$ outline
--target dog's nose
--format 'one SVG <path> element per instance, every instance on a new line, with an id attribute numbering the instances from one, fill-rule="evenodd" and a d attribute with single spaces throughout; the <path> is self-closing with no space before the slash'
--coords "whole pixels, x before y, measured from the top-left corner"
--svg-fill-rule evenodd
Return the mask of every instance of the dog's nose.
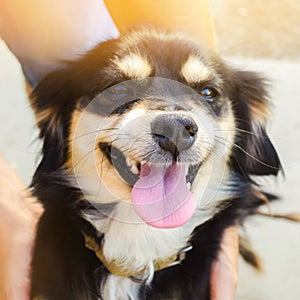
<path id="1" fill-rule="evenodd" d="M 195 140 L 198 129 L 197 125 L 193 119 L 187 116 L 178 115 L 174 114 L 166 115 L 167 114 L 156 117 L 151 124 L 151 132 L 154 139 L 159 145 L 163 149 L 169 152 L 174 156 L 177 156 L 180 151 L 186 150 L 191 147 Z"/>

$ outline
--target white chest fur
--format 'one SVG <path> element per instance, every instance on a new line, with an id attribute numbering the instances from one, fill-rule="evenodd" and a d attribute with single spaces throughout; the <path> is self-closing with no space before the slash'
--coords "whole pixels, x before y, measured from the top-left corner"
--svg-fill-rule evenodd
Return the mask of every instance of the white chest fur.
<path id="1" fill-rule="evenodd" d="M 102 287 L 102 293 L 101 293 L 104 300 L 134 300 L 138 299 L 139 288 L 140 286 L 139 284 L 134 282 L 130 279 L 128 278 L 120 277 L 113 275 L 109 275 Z"/>
<path id="2" fill-rule="evenodd" d="M 115 208 L 112 216 L 104 220 L 98 220 L 87 214 L 83 216 L 93 224 L 98 231 L 105 234 L 103 248 L 103 253 L 107 261 L 113 260 L 128 270 L 136 271 L 152 265 L 154 260 L 166 260 L 178 252 L 187 245 L 193 230 L 198 222 L 196 216 L 191 219 L 188 223 L 181 227 L 170 229 L 159 229 L 150 226 L 141 221 L 134 211 L 129 203 L 125 202 L 119 202 Z"/>

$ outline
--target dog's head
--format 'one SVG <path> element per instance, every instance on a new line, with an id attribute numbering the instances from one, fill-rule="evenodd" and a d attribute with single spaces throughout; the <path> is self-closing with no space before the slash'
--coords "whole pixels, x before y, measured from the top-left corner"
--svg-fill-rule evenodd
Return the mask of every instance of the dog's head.
<path id="1" fill-rule="evenodd" d="M 196 208 L 203 211 L 202 222 L 213 215 L 222 200 L 230 198 L 234 192 L 232 186 L 236 180 L 251 182 L 250 175 L 276 175 L 281 166 L 278 156 L 266 133 L 265 127 L 269 112 L 269 105 L 264 80 L 254 73 L 232 69 L 214 54 L 200 47 L 192 41 L 181 36 L 152 30 L 133 31 L 121 38 L 103 43 L 80 60 L 69 64 L 63 69 L 55 72 L 44 78 L 34 92 L 32 99 L 44 144 L 44 157 L 37 172 L 52 172 L 62 169 L 76 176 L 76 186 L 82 189 L 87 199 L 94 203 L 117 203 L 125 212 L 122 217 L 135 215 L 134 221 L 142 220 L 152 226 L 162 228 L 177 227 L 184 224 L 192 217 Z"/>

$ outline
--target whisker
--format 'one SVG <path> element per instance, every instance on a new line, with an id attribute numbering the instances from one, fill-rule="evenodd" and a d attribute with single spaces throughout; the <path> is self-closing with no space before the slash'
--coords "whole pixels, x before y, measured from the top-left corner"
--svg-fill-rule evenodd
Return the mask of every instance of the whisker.
<path id="1" fill-rule="evenodd" d="M 219 132 L 232 132 L 237 131 L 241 133 L 250 135 L 261 138 L 265 138 L 265 136 L 257 133 L 253 132 L 238 128 L 233 129 L 231 128 L 225 128 L 223 129 L 214 129 L 214 132 L 218 133 Z M 276 137 L 272 136 L 272 140 L 284 140 L 284 137 Z"/>
<path id="2" fill-rule="evenodd" d="M 223 128 L 221 129 L 214 129 L 214 132 L 234 132 L 236 131 L 244 133 L 251 135 L 258 136 L 258 137 L 262 137 L 262 135 L 249 131 L 238 128 L 230 129 L 232 128 Z"/>
<path id="3" fill-rule="evenodd" d="M 93 148 L 86 153 L 77 161 L 75 165 L 73 163 L 73 168 L 76 168 L 77 167 L 79 163 L 82 163 L 80 162 L 84 159 L 91 153 L 97 149 L 97 146 Z"/>
<path id="4" fill-rule="evenodd" d="M 263 165 L 270 168 L 277 170 L 280 170 L 280 168 L 272 166 L 272 165 L 267 164 L 264 162 L 260 160 L 256 157 L 247 152 L 247 151 L 240 146 L 235 143 L 230 142 L 232 141 L 227 141 L 226 139 L 222 139 L 218 137 L 215 138 L 221 142 L 225 142 L 224 146 L 226 147 L 226 145 L 225 143 L 227 143 L 237 148 L 247 155 L 251 158 Z M 230 149 L 229 146 L 228 149 Z"/>
<path id="5" fill-rule="evenodd" d="M 73 142 L 78 139 L 86 136 L 91 134 L 104 132 L 106 131 L 110 131 L 120 129 L 116 127 L 117 128 L 109 128 L 103 129 L 99 129 L 85 133 L 75 137 L 70 140 L 70 142 Z"/>
<path id="6" fill-rule="evenodd" d="M 235 117 L 235 120 L 239 121 L 243 123 L 249 124 L 249 125 L 253 122 L 251 121 L 250 121 L 243 119 Z"/>

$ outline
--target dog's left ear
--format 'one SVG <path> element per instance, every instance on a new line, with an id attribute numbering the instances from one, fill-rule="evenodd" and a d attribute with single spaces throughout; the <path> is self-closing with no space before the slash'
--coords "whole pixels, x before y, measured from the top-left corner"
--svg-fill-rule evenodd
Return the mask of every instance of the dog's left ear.
<path id="1" fill-rule="evenodd" d="M 265 80 L 257 74 L 253 72 L 243 71 L 235 71 L 233 78 L 232 93 L 233 106 L 235 113 L 237 128 L 236 147 L 234 147 L 232 163 L 234 168 L 240 173 L 244 175 L 277 175 L 282 168 L 278 155 L 266 132 L 266 123 L 269 116 L 270 106 Z"/>

